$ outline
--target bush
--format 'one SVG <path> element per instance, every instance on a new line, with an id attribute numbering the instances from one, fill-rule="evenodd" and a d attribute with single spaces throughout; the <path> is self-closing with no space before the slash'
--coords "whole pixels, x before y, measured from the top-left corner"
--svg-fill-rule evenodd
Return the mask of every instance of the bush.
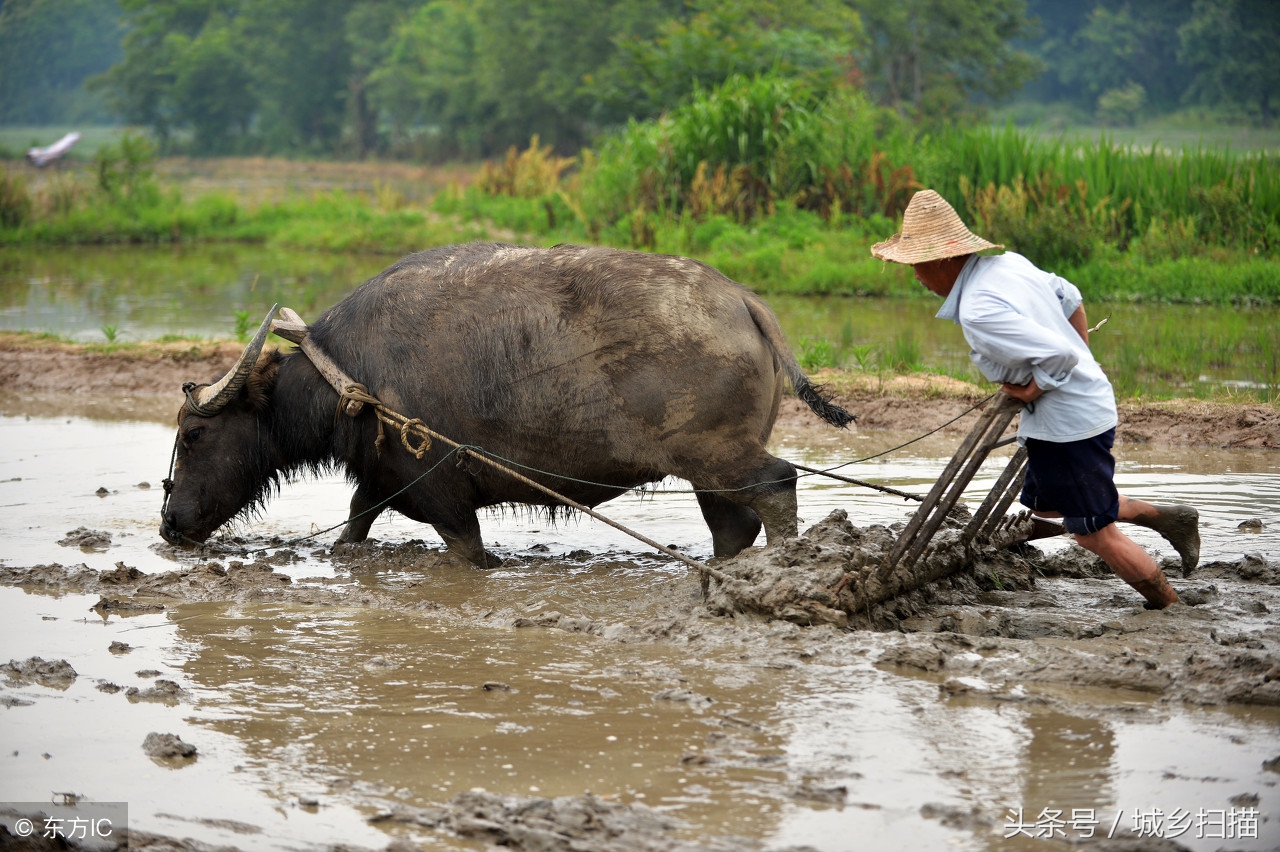
<path id="1" fill-rule="evenodd" d="M 154 179 L 155 146 L 145 137 L 132 131 L 126 131 L 115 145 L 105 145 L 98 149 L 94 159 L 98 185 L 102 192 L 117 203 L 150 205 L 159 201 L 159 191 Z"/>
<path id="2" fill-rule="evenodd" d="M 977 232 L 993 242 L 1004 244 L 1006 248 L 1023 254 L 1041 267 L 1072 268 L 1087 262 L 1093 253 L 1094 243 L 1104 236 L 1095 226 L 1095 220 L 1105 220 L 1105 210 L 1101 207 L 1092 212 L 1086 202 L 1087 189 L 1082 183 L 1074 187 L 1057 184 L 1048 173 L 1043 173 L 1035 183 L 1029 184 L 1018 176 L 1010 185 L 1000 186 L 992 183 L 981 189 L 972 189 L 963 181 L 961 185 L 968 207 L 973 213 Z"/>
<path id="3" fill-rule="evenodd" d="M 510 147 L 502 164 L 486 162 L 481 168 L 474 184 L 478 190 L 490 195 L 531 199 L 553 194 L 560 190 L 560 184 L 563 173 L 574 163 L 574 159 L 554 156 L 552 146 L 539 147 L 539 136 L 534 134 L 526 151 L 518 152 L 515 146 Z"/>
<path id="4" fill-rule="evenodd" d="M 1103 124 L 1131 126 L 1135 124 L 1146 101 L 1146 90 L 1142 85 L 1130 80 L 1126 85 L 1108 90 L 1099 96 L 1097 106 L 1097 117 Z"/>
<path id="5" fill-rule="evenodd" d="M 902 154 L 887 154 L 884 143 L 901 152 L 907 150 L 907 134 L 899 120 L 854 90 L 817 91 L 798 79 L 762 74 L 754 78 L 732 77 L 716 89 L 697 93 L 689 102 L 656 121 L 632 124 L 602 142 L 597 153 L 584 157 L 582 192 L 586 214 L 596 232 L 638 211 L 676 218 L 687 216 L 697 220 L 723 215 L 742 223 L 760 220 L 787 205 L 814 212 L 827 221 L 840 221 L 843 214 L 898 216 L 919 184 L 913 169 L 902 161 Z"/>
<path id="6" fill-rule="evenodd" d="M 0 173 L 0 227 L 9 228 L 20 228 L 31 216 L 33 203 L 29 187 L 25 176 L 18 172 L 5 168 Z"/>

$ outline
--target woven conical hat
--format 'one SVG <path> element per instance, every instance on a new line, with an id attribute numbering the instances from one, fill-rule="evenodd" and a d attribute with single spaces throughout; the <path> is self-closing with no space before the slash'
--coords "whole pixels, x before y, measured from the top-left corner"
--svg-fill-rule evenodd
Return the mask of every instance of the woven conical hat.
<path id="1" fill-rule="evenodd" d="M 912 197 L 904 214 L 901 233 L 871 247 L 871 254 L 877 258 L 909 265 L 974 253 L 986 249 L 1003 248 L 1003 245 L 993 244 L 969 231 L 951 205 L 933 190 L 921 190 Z"/>

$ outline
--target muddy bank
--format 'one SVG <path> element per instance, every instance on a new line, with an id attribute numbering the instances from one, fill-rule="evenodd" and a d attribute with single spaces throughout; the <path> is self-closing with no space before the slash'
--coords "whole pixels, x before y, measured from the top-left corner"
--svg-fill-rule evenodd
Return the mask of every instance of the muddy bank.
<path id="1" fill-rule="evenodd" d="M 1116 443 L 1160 446 L 1280 449 L 1280 407 L 1258 404 L 1232 404 L 1185 399 L 1138 403 L 1120 401 Z M 990 394 L 993 388 L 976 386 L 943 376 L 918 375 L 893 377 L 884 381 L 858 374 L 823 371 L 815 377 L 835 393 L 837 401 L 858 416 L 857 428 L 912 432 L 938 426 L 963 414 Z M 800 402 L 790 397 L 784 399 L 779 425 L 804 426 L 813 422 Z M 972 428 L 972 418 L 963 418 L 941 429 L 944 434 L 961 434 Z"/>
<path id="2" fill-rule="evenodd" d="M 113 348 L 54 342 L 32 334 L 0 333 L 0 400 L 7 395 L 25 399 L 27 411 L 42 400 L 61 414 L 100 414 L 115 407 L 143 419 L 170 421 L 182 402 L 181 385 L 188 381 L 208 381 L 226 372 L 243 348 L 232 342 L 184 342 L 131 344 Z M 1121 404 L 1117 443 L 1207 447 L 1280 448 L 1280 407 L 1255 404 L 1235 405 L 1194 400 Z M 858 415 L 857 428 L 916 432 L 937 426 L 960 415 L 990 394 L 991 390 L 942 376 L 919 375 L 879 377 L 823 370 L 814 376 L 834 394 L 837 402 Z M 813 415 L 794 397 L 785 398 L 778 423 L 781 428 L 815 426 Z M 948 433 L 965 433 L 972 424 L 965 418 L 943 429 Z"/>

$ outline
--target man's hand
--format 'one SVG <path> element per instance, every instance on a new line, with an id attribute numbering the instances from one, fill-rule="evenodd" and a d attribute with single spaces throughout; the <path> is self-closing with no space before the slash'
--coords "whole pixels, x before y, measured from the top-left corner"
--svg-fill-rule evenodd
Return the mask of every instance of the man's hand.
<path id="1" fill-rule="evenodd" d="M 1045 392 L 1037 384 L 1033 378 L 1030 382 L 1024 385 L 1016 385 L 1008 383 L 1003 383 L 1002 388 L 1003 392 L 1012 397 L 1026 403 L 1032 402 L 1041 396 Z"/>

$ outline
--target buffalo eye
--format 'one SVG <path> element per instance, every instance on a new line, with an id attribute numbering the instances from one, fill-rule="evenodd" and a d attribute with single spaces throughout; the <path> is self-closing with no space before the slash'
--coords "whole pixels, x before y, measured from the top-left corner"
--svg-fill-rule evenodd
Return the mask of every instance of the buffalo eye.
<path id="1" fill-rule="evenodd" d="M 193 443 L 206 431 L 206 427 L 202 426 L 196 426 L 185 433 L 183 441 L 189 445 Z"/>

